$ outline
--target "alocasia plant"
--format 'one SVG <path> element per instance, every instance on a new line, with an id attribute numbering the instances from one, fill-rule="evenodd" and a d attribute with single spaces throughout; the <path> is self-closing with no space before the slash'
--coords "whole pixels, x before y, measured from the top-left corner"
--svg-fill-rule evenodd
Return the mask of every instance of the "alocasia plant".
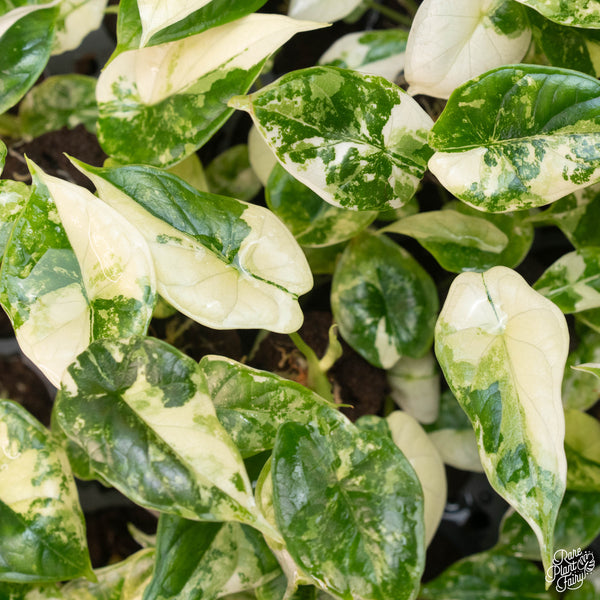
<path id="1" fill-rule="evenodd" d="M 13 325 L 18 345 L 57 390 L 50 430 L 12 400 L 0 400 L 0 598 L 20 599 L 263 600 L 555 599 L 535 561 L 541 560 L 548 574 L 556 550 L 575 551 L 593 542 L 600 532 L 600 424 L 591 409 L 600 395 L 600 237 L 599 8 L 593 0 L 404 0 L 394 3 L 293 0 L 286 16 L 265 0 L 168 2 L 164 0 L 120 0 L 117 11 L 116 43 L 98 78 L 57 74 L 35 85 L 50 56 L 73 48 L 101 22 L 105 0 L 0 1 L 0 163 L 17 155 L 18 144 L 65 127 L 86 127 L 110 158 L 100 166 L 73 155 L 69 161 L 91 182 L 88 190 L 27 159 L 32 182 L 0 180 L 0 303 Z M 448 492 L 444 466 L 483 473 L 511 507 L 501 522 L 495 546 L 454 564 L 433 581 L 423 581 L 426 545 L 435 546 Z M 114 565 L 92 570 L 74 476 L 114 487 L 142 508 L 159 513 L 157 535 L 143 540 L 147 547 Z M 258 348 L 262 330 L 290 335 L 306 358 L 302 384 L 211 351 L 197 362 L 152 320 L 176 312 L 211 329 L 246 329 Z M 342 352 L 336 333 L 373 368 L 384 370 L 390 398 L 383 412 L 350 422 L 327 375 Z M 340 18 L 353 30 L 339 39 L 330 32 L 320 58 L 283 74 L 272 56 Z M 329 350 L 319 358 L 297 333 L 313 300 L 330 310 Z M 586 565 L 589 582 L 566 598 L 592 598 L 598 580 Z M 203 166 L 198 157 L 226 129 L 225 141 Z M 544 252 L 548 231 L 560 238 L 559 252 Z"/>

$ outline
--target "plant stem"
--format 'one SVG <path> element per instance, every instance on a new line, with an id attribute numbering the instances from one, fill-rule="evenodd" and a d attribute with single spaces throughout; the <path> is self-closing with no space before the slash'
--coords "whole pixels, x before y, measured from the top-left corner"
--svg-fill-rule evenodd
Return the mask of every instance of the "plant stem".
<path id="1" fill-rule="evenodd" d="M 366 3 L 367 6 L 379 12 L 383 15 L 396 22 L 400 24 L 410 26 L 412 23 L 412 18 L 386 6 L 372 0 L 368 0 Z"/>
<path id="2" fill-rule="evenodd" d="M 319 359 L 314 352 L 302 339 L 298 333 L 294 332 L 289 334 L 290 338 L 294 343 L 298 349 L 305 357 L 308 363 L 307 386 L 325 399 L 333 403 L 334 401 L 330 383 L 325 373 L 321 368 Z"/>
<path id="3" fill-rule="evenodd" d="M 401 5 L 413 18 L 416 13 L 418 9 L 418 6 L 415 0 L 397 0 L 400 5 Z"/>

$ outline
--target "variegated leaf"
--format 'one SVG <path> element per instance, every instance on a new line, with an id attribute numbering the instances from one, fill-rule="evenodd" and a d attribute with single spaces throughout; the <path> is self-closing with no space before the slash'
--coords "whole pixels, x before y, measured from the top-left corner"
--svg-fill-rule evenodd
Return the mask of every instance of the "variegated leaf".
<path id="1" fill-rule="evenodd" d="M 376 210 L 399 207 L 413 196 L 425 170 L 426 162 L 432 153 L 425 142 L 433 122 L 422 108 L 402 90 L 385 79 L 338 68 L 320 66 L 292 72 L 249 96 L 231 98 L 229 105 L 250 113 L 259 131 L 276 154 L 284 168 L 328 202 L 336 206 L 361 210 Z"/>
<path id="2" fill-rule="evenodd" d="M 384 236 L 364 232 L 350 242 L 337 265 L 332 282 L 331 303 L 333 313 L 343 338 L 360 354 L 373 365 L 382 368 L 391 368 L 403 354 L 417 359 L 430 349 L 438 306 L 438 295 L 432 279 L 408 252 Z"/>
<path id="3" fill-rule="evenodd" d="M 54 0 L 45 4 L 25 3 L 19 2 L 16 8 L 12 2 L 4 2 L 0 7 L 0 42 L 0 71 L 2 75 L 2 86 L 0 90 L 0 114 L 18 102 L 39 77 L 49 59 L 54 37 L 59 0 Z"/>
<path id="4" fill-rule="evenodd" d="M 408 35 L 404 29 L 386 29 L 350 33 L 338 39 L 319 59 L 319 64 L 351 69 L 364 73 L 381 76 L 393 82 L 404 67 L 406 46 Z"/>
<path id="5" fill-rule="evenodd" d="M 33 186 L 30 198 L 14 225 L 0 273 L 0 301 L 11 319 L 21 349 L 40 369 L 53 385 L 58 386 L 64 370 L 92 340 L 107 337 L 123 337 L 146 332 L 155 300 L 155 277 L 151 256 L 144 239 L 130 223 L 86 189 L 48 175 L 31 163 Z"/>
<path id="6" fill-rule="evenodd" d="M 304 386 L 266 371 L 260 371 L 224 357 L 214 356 L 205 356 L 200 363 L 200 367 L 206 377 L 209 394 L 215 407 L 219 419 L 234 441 L 243 456 L 247 457 L 273 448 L 278 427 L 288 421 L 308 423 L 328 406 L 327 402 Z"/>
<path id="7" fill-rule="evenodd" d="M 415 419 L 407 413 L 402 411 L 394 411 L 386 418 L 393 441 L 400 449 L 415 471 L 422 487 L 424 498 L 424 511 L 425 541 L 426 547 L 430 544 L 441 521 L 447 498 L 447 485 L 444 464 L 436 448 L 423 429 Z"/>
<path id="8" fill-rule="evenodd" d="M 522 559 L 489 552 L 484 552 L 467 557 L 454 564 L 432 581 L 424 584 L 419 593 L 419 598 L 423 600 L 449 600 L 453 599 L 468 600 L 496 600 L 500 597 L 504 600 L 555 600 L 554 591 L 545 591 L 544 575 L 535 565 Z"/>
<path id="9" fill-rule="evenodd" d="M 422 94 L 447 99 L 456 87 L 490 69 L 507 64 L 520 62 L 530 45 L 531 35 L 525 11 L 522 7 L 510 0 L 424 0 L 420 5 L 411 26 L 406 52 L 405 77 L 410 86 L 410 94 Z"/>
<path id="10" fill-rule="evenodd" d="M 175 176 L 150 167 L 134 166 L 115 169 L 98 169 L 75 161 L 76 165 L 94 182 L 102 199 L 124 215 L 138 229 L 148 242 L 156 268 L 159 293 L 167 302 L 192 319 L 213 328 L 261 328 L 287 333 L 297 330 L 302 322 L 302 314 L 296 297 L 312 288 L 312 276 L 302 251 L 284 225 L 267 209 L 225 197 L 199 192 Z"/>
<path id="11" fill-rule="evenodd" d="M 531 7 L 547 18 L 560 24 L 577 27 L 596 29 L 600 29 L 600 6 L 596 0 L 516 0 L 520 3 Z"/>
<path id="12" fill-rule="evenodd" d="M 288 11 L 290 17 L 298 19 L 307 19 L 328 22 L 333 22 L 342 19 L 350 14 L 360 6 L 363 0 L 291 0 Z"/>
<path id="13" fill-rule="evenodd" d="M 283 221 L 293 234 L 299 244 L 305 247 L 321 247 L 334 245 L 352 238 L 366 228 L 378 216 L 376 211 L 352 211 L 334 206 L 326 202 L 312 190 L 289 174 L 281 165 L 277 164 L 273 169 L 265 188 L 266 201 L 269 208 Z"/>
<path id="14" fill-rule="evenodd" d="M 91 466 L 108 482 L 140 505 L 190 519 L 203 520 L 235 520 L 271 529 L 256 512 L 250 483 L 238 450 L 218 420 L 208 394 L 206 381 L 196 362 L 164 342 L 151 338 L 133 337 L 126 341 L 100 340 L 91 344 L 66 371 L 54 408 L 54 416 L 61 430 L 89 456 Z"/>
<path id="15" fill-rule="evenodd" d="M 575 409 L 567 409 L 565 413 L 566 428 L 565 441 L 565 450 L 568 464 L 567 479 L 567 489 L 584 492 L 600 493 L 600 423 L 595 417 Z"/>
<path id="16" fill-rule="evenodd" d="M 563 255 L 548 268 L 534 284 L 534 289 L 552 301 L 566 314 L 577 312 L 600 307 L 600 247 L 587 247 Z"/>
<path id="17" fill-rule="evenodd" d="M 555 546 L 568 552 L 589 546 L 600 533 L 600 491 L 591 493 L 567 491 L 566 490 L 557 518 L 555 530 Z M 540 560 L 539 546 L 529 526 L 512 508 L 503 517 L 500 527 L 498 543 L 494 547 L 494 551 L 532 560 Z"/>
<path id="18" fill-rule="evenodd" d="M 576 190 L 592 184 L 600 179 L 600 118 L 594 109 L 600 95 L 600 84 L 596 79 L 574 71 L 542 66 L 519 65 L 502 67 L 488 72 L 464 84 L 453 93 L 442 114 L 431 131 L 428 143 L 437 151 L 429 161 L 429 168 L 449 191 L 469 205 L 490 212 L 504 212 L 546 205 Z"/>
<path id="19" fill-rule="evenodd" d="M 564 407 L 586 411 L 596 403 L 600 397 L 600 380 L 585 369 L 585 363 L 595 363 L 600 361 L 600 333 L 576 321 L 575 330 L 578 346 L 570 352 L 567 360 L 565 373 L 562 384 L 562 398 Z"/>
<path id="20" fill-rule="evenodd" d="M 185 38 L 155 46 L 122 52 L 109 63 L 99 78 L 96 93 L 99 109 L 98 135 L 101 145 L 108 154 L 125 163 L 141 163 L 167 167 L 182 160 L 204 144 L 233 112 L 225 103 L 232 95 L 246 92 L 260 72 L 266 58 L 298 32 L 319 28 L 320 24 L 295 20 L 279 15 L 254 14 Z"/>
<path id="21" fill-rule="evenodd" d="M 74 74 L 50 76 L 40 84 L 34 87 L 25 97 L 19 106 L 19 116 L 23 134 L 32 138 L 37 137 L 45 133 L 58 130 L 65 126 L 73 128 L 83 122 L 88 131 L 95 133 L 98 111 L 95 96 L 96 78 Z"/>
<path id="22" fill-rule="evenodd" d="M 56 26 L 56 35 L 52 51 L 54 55 L 78 48 L 85 37 L 90 33 L 97 30 L 101 26 L 108 0 L 62 0 L 59 4 L 60 9 Z"/>
<path id="23" fill-rule="evenodd" d="M 264 584 L 277 576 L 281 571 L 279 564 L 257 530 L 235 523 L 211 523 L 191 521 L 163 513 L 158 524 L 156 564 L 151 582 L 145 592 L 144 598 L 155 600 L 175 600 L 183 598 L 187 600 L 213 599 L 248 590 Z"/>
<path id="24" fill-rule="evenodd" d="M 23 183 L 10 180 L 0 180 L 0 257 L 3 256 L 14 223 L 26 204 L 30 194 L 30 188 Z"/>
<path id="25" fill-rule="evenodd" d="M 58 583 L 40 584 L 36 584 L 8 583 L 0 581 L 0 596 L 5 600 L 65 600 Z"/>
<path id="26" fill-rule="evenodd" d="M 234 198 L 245 201 L 251 201 L 261 189 L 262 185 L 249 164 L 248 147 L 244 144 L 232 146 L 216 157 L 207 166 L 205 172 L 210 192 L 217 194 Z"/>
<path id="27" fill-rule="evenodd" d="M 553 529 L 566 483 L 566 460 L 563 446 L 564 432 L 564 417 L 561 399 L 561 384 L 569 343 L 569 335 L 564 316 L 554 304 L 530 288 L 520 275 L 506 267 L 496 267 L 483 274 L 463 273 L 454 280 L 436 326 L 435 352 L 450 387 L 471 421 L 477 436 L 481 461 L 490 483 L 529 523 L 538 539 L 545 568 L 550 566 L 553 553 Z"/>
<path id="28" fill-rule="evenodd" d="M 400 408 L 422 423 L 432 423 L 437 419 L 440 399 L 440 375 L 434 355 L 430 352 L 419 358 L 403 357 L 387 371 L 387 378 L 391 397 Z"/>
<path id="29" fill-rule="evenodd" d="M 91 567 L 85 535 L 85 526 L 74 480 L 64 451 L 47 430 L 19 405 L 7 400 L 0 400 L 0 580 L 12 582 L 35 582 L 56 581 L 91 575 Z"/>
<path id="30" fill-rule="evenodd" d="M 323 419 L 311 424 L 286 423 L 279 429 L 273 455 L 272 474 L 275 516 L 288 550 L 294 561 L 326 591 L 341 600 L 381 600 L 389 598 L 400 600 L 416 598 L 424 563 L 423 497 L 420 484 L 414 471 L 402 453 L 389 438 L 374 431 L 360 430 L 338 413 L 335 418 Z"/>
<path id="31" fill-rule="evenodd" d="M 93 571 L 97 581 L 92 581 L 84 579 L 79 579 L 68 583 L 61 588 L 61 595 L 58 599 L 52 598 L 48 600 L 142 600 L 142 595 L 151 578 L 155 561 L 155 549 L 142 549 L 124 560 Z M 24 600 L 38 600 L 36 596 Z"/>

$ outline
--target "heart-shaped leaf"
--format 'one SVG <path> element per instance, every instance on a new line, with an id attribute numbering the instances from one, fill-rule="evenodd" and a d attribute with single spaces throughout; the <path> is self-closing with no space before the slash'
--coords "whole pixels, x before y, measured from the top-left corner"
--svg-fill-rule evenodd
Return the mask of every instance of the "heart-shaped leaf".
<path id="1" fill-rule="evenodd" d="M 520 65 L 502 67 L 488 72 L 464 84 L 453 93 L 440 117 L 432 129 L 428 142 L 436 151 L 429 163 L 429 168 L 449 191 L 469 205 L 491 212 L 502 212 L 546 205 L 578 189 L 592 184 L 600 179 L 600 117 L 597 107 L 600 101 L 600 81 L 578 72 L 549 67 Z"/>
<path id="2" fill-rule="evenodd" d="M 435 352 L 450 387 L 471 421 L 477 436 L 481 461 L 490 483 L 529 523 L 538 539 L 545 568 L 550 567 L 553 553 L 553 529 L 566 483 L 566 460 L 563 446 L 564 432 L 564 417 L 561 399 L 561 382 L 569 344 L 569 336 L 564 316 L 554 304 L 530 288 L 520 275 L 506 267 L 496 267 L 483 274 L 463 273 L 454 280 L 436 326 Z"/>

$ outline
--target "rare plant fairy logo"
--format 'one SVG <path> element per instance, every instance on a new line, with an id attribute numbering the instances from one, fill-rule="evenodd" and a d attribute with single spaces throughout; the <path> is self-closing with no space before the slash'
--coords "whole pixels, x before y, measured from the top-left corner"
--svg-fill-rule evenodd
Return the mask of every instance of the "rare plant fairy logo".
<path id="1" fill-rule="evenodd" d="M 579 548 L 568 551 L 564 549 L 560 549 L 555 552 L 551 566 L 547 569 L 546 576 L 546 581 L 550 583 L 554 581 L 557 591 L 562 592 L 568 589 L 573 590 L 581 587 L 585 578 L 595 569 L 595 558 L 593 553 L 589 550 L 583 551 Z"/>

